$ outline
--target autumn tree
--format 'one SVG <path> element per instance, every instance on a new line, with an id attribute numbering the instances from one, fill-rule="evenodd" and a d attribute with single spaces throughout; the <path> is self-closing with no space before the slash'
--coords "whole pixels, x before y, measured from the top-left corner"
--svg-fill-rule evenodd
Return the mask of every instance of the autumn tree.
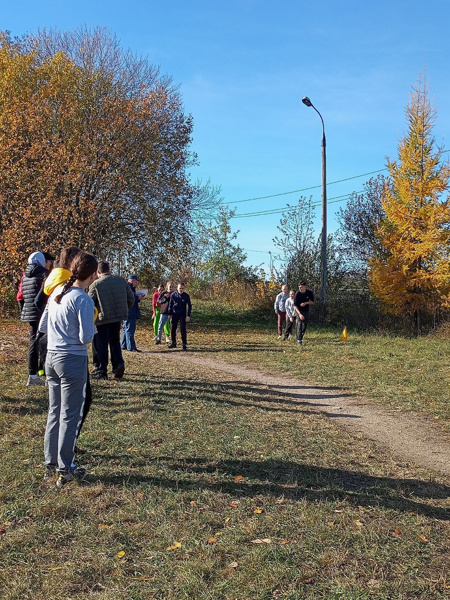
<path id="1" fill-rule="evenodd" d="M 19 274 L 27 255 L 37 249 L 57 251 L 70 242 L 123 266 L 138 265 L 151 269 L 157 264 L 175 262 L 190 239 L 190 208 L 194 190 L 188 178 L 187 170 L 197 159 L 189 149 L 192 132 L 192 118 L 184 114 L 179 93 L 170 80 L 145 60 L 123 51 L 115 37 L 102 30 L 84 29 L 65 33 L 44 31 L 24 39 L 13 40 L 5 33 L 0 38 L 0 236 L 3 249 L 1 274 L 11 280 Z"/>
<path id="2" fill-rule="evenodd" d="M 411 102 L 407 107 L 408 135 L 398 143 L 398 161 L 388 161 L 391 184 L 384 187 L 382 207 L 385 214 L 376 231 L 381 247 L 370 264 L 370 279 L 373 292 L 382 301 L 388 312 L 397 315 L 409 315 L 412 319 L 416 333 L 420 333 L 422 312 L 432 312 L 450 306 L 450 207 L 449 198 L 443 198 L 443 194 L 448 188 L 450 169 L 448 164 L 441 164 L 441 150 L 436 148 L 432 132 L 435 114 L 428 99 L 426 86 L 419 81 L 411 96 Z"/>

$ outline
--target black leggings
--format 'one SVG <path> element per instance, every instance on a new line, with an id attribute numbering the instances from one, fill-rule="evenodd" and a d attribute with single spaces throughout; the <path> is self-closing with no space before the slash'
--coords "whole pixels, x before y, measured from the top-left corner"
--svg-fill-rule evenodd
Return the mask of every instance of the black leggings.
<path id="1" fill-rule="evenodd" d="M 89 367 L 88 369 L 86 385 L 85 400 L 83 408 L 83 413 L 81 422 L 78 431 L 77 437 L 79 437 L 83 425 L 91 406 L 92 402 L 92 390 L 90 382 L 89 371 Z"/>

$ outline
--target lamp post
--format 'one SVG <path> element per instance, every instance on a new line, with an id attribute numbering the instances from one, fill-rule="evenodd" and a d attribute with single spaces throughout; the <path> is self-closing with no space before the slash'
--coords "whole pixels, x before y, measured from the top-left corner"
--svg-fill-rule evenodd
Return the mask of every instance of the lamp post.
<path id="1" fill-rule="evenodd" d="M 321 120 L 323 128 L 322 147 L 322 219 L 321 242 L 321 266 L 320 268 L 321 278 L 320 303 L 321 307 L 321 315 L 324 319 L 326 313 L 327 295 L 327 210 L 326 172 L 326 142 L 324 122 L 321 114 L 313 104 L 308 97 L 303 97 L 301 102 L 308 107 L 312 107 L 318 114 Z"/>

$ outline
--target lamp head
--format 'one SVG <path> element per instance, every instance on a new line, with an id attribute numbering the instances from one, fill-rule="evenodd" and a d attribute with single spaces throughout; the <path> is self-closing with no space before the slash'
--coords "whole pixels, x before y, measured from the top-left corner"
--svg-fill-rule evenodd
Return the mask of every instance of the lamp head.
<path id="1" fill-rule="evenodd" d="M 306 105 L 307 107 L 311 107 L 313 106 L 312 103 L 308 97 L 303 97 L 302 99 L 302 103 Z"/>

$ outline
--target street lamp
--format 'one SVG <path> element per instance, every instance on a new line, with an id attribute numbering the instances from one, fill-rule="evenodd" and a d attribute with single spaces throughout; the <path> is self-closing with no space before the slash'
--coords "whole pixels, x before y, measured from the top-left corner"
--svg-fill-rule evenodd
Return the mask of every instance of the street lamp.
<path id="1" fill-rule="evenodd" d="M 322 147 L 322 220 L 321 243 L 321 266 L 320 270 L 321 274 L 321 281 L 320 300 L 322 317 L 325 317 L 327 300 L 327 294 L 326 290 L 327 284 L 327 203 L 326 180 L 326 142 L 324 122 L 321 114 L 312 103 L 308 97 L 303 97 L 301 102 L 308 107 L 312 107 L 318 114 L 321 120 L 323 128 Z"/>

